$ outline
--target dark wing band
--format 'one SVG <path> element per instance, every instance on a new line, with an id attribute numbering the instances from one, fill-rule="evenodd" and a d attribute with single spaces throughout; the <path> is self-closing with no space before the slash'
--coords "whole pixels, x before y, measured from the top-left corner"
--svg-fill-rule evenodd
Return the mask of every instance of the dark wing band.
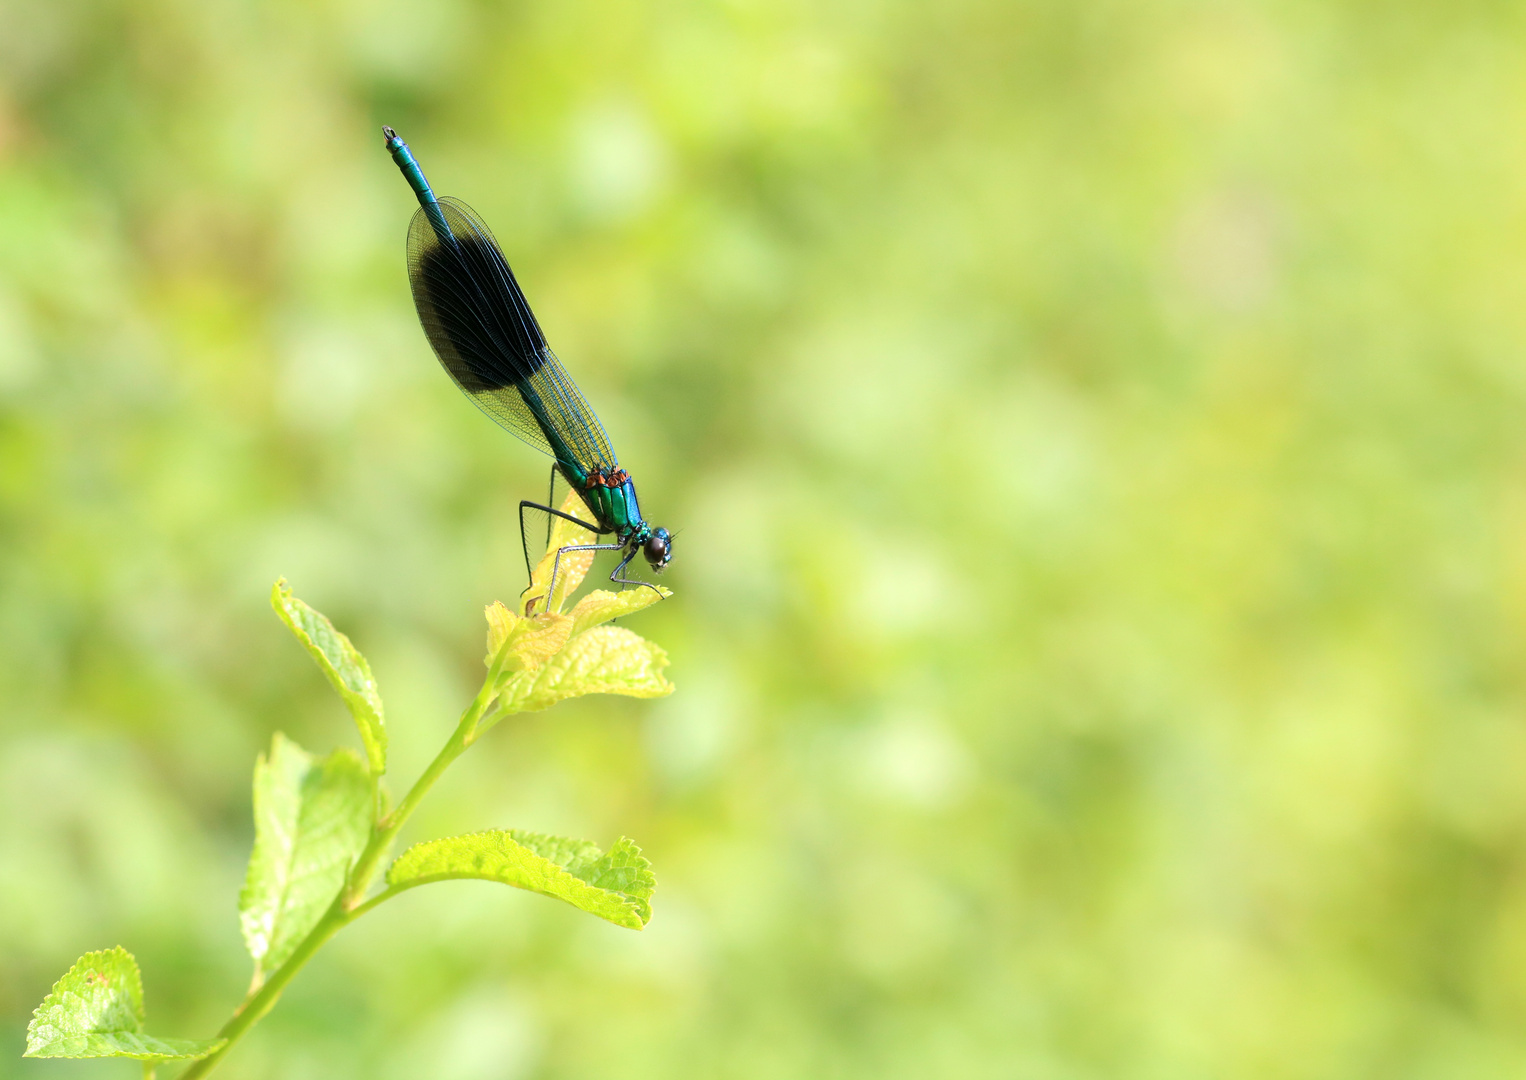
<path id="1" fill-rule="evenodd" d="M 589 472 L 618 465 L 600 422 L 551 350 L 507 262 L 485 222 L 463 202 L 447 197 L 438 202 L 455 239 L 441 240 L 422 208 L 413 216 L 408 235 L 408 272 L 420 321 L 443 367 L 464 393 L 496 422 L 538 449 Z"/>

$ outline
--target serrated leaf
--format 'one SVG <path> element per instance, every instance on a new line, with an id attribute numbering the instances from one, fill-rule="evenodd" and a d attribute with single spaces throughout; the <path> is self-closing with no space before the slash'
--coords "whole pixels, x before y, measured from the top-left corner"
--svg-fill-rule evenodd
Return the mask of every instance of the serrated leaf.
<path id="1" fill-rule="evenodd" d="M 573 621 L 572 631 L 574 635 L 608 621 L 634 613 L 672 595 L 671 591 L 660 586 L 641 587 L 618 593 L 607 590 L 595 590 L 581 598 L 569 613 Z"/>
<path id="2" fill-rule="evenodd" d="M 568 614 L 542 614 L 526 618 L 517 616 L 501 603 L 496 601 L 485 609 L 489 627 L 485 664 L 490 668 L 507 641 L 509 648 L 504 670 L 510 672 L 536 667 L 565 646 L 572 632 L 573 620 Z"/>
<path id="3" fill-rule="evenodd" d="M 144 1010 L 141 977 L 134 957 L 121 947 L 84 954 L 56 984 L 35 1011 L 28 1029 L 25 1056 L 41 1058 L 76 1058 L 127 1057 L 150 1062 L 199 1059 L 221 1048 L 227 1040 L 191 1040 L 159 1038 L 143 1034 Z"/>
<path id="4" fill-rule="evenodd" d="M 593 533 L 563 518 L 553 516 L 549 542 L 545 553 L 532 574 L 530 586 L 526 593 L 526 604 L 544 599 L 552 572 L 554 560 L 559 549 L 571 545 L 591 544 L 597 542 Z M 549 605 L 539 603 L 540 612 L 560 612 L 566 597 L 576 590 L 592 566 L 595 551 L 581 551 L 564 554 L 558 567 L 555 593 Z M 576 492 L 569 491 L 560 508 L 563 512 L 587 521 L 591 513 Z"/>
<path id="5" fill-rule="evenodd" d="M 370 830 L 374 782 L 359 757 L 343 747 L 320 761 L 277 732 L 268 757 L 262 755 L 257 762 L 254 781 L 255 842 L 240 900 L 240 922 L 245 942 L 255 962 L 257 981 L 283 963 L 329 907 L 343 884 L 350 865 L 366 844 Z"/>
<path id="6" fill-rule="evenodd" d="M 499 882 L 557 898 L 623 927 L 640 930 L 651 919 L 650 899 L 656 883 L 648 861 L 633 842 L 623 837 L 606 854 L 590 843 L 517 830 L 494 830 L 417 844 L 397 859 L 387 871 L 388 885 L 407 888 L 442 880 L 477 879 Z"/>
<path id="7" fill-rule="evenodd" d="M 346 636 L 337 630 L 325 616 L 294 596 L 282 578 L 273 586 L 271 602 L 278 615 L 305 647 L 349 708 L 361 736 L 372 773 L 379 776 L 385 772 L 388 741 L 382 700 L 367 661 Z"/>
<path id="8" fill-rule="evenodd" d="M 568 699 L 589 694 L 604 693 L 643 698 L 663 697 L 675 689 L 661 672 L 669 663 L 665 650 L 622 627 L 598 626 L 573 637 L 565 648 L 536 669 L 519 672 L 505 682 L 499 696 L 500 707 L 507 713 L 541 710 Z"/>

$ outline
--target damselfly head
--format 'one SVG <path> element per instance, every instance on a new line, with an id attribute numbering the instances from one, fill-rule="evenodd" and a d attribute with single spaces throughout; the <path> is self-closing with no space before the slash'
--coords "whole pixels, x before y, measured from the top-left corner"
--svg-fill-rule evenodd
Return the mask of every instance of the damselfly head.
<path id="1" fill-rule="evenodd" d="M 655 572 L 660 573 L 665 569 L 671 557 L 671 547 L 672 537 L 666 529 L 660 527 L 653 530 L 644 543 L 642 549 L 644 556 Z"/>

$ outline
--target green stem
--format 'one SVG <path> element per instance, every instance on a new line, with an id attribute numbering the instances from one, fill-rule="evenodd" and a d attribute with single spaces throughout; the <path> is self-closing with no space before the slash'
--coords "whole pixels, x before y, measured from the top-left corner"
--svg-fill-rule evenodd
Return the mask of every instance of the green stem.
<path id="1" fill-rule="evenodd" d="M 179 1080 L 195 1080 L 210 1073 L 246 1032 L 273 1007 L 283 990 L 318 949 L 351 920 L 350 913 L 340 905 L 341 894 L 287 960 L 249 997 L 243 1002 L 216 1036 L 228 1041 L 219 1050 L 195 1063 L 180 1076 Z"/>
<path id="2" fill-rule="evenodd" d="M 351 871 L 341 897 L 346 910 L 356 910 L 370 887 L 382 860 L 390 850 L 392 842 L 430 789 L 450 764 L 474 742 L 479 732 L 479 722 L 496 695 L 495 687 L 508 656 L 509 641 L 505 641 L 474 700 L 463 713 L 452 736 L 396 808 L 374 827 L 369 841 Z M 376 905 L 372 903 L 365 905 L 365 911 Z"/>
<path id="3" fill-rule="evenodd" d="M 411 886 L 391 886 L 358 905 L 351 912 L 351 920 L 355 919 L 404 891 Z"/>
<path id="4" fill-rule="evenodd" d="M 156 1068 L 154 1062 L 146 1060 L 141 1062 L 142 1066 L 143 1080 L 155 1080 L 155 1074 Z"/>
<path id="5" fill-rule="evenodd" d="M 479 737 L 494 726 L 501 720 L 511 714 L 512 710 L 499 707 L 478 722 L 474 738 Z"/>
<path id="6" fill-rule="evenodd" d="M 346 884 L 340 895 L 340 901 L 346 911 L 356 908 L 364 894 L 369 890 L 382 861 L 388 853 L 395 838 L 428 791 L 449 766 L 469 745 L 469 738 L 481 711 L 475 703 L 464 715 L 455 732 L 396 808 L 373 827 L 370 837 L 348 876 Z"/>
<path id="7" fill-rule="evenodd" d="M 454 733 L 397 807 L 373 825 L 368 842 L 348 874 L 344 885 L 325 914 L 280 967 L 244 1000 L 216 1037 L 228 1040 L 219 1050 L 191 1065 L 177 1080 L 198 1080 L 211 1072 L 246 1032 L 273 1007 L 286 986 L 319 949 L 343 927 L 401 890 L 386 889 L 369 900 L 362 902 L 394 840 L 425 795 L 453 761 L 476 739 L 478 723 L 495 696 L 495 687 L 508 654 L 506 641 L 476 697 L 463 714 Z M 146 1078 L 152 1080 L 151 1070 L 145 1062 Z"/>

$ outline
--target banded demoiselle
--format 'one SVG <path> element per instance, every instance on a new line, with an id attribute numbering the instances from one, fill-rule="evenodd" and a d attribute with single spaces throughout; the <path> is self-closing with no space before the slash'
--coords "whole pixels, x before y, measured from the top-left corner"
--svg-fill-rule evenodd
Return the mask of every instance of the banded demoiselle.
<path id="1" fill-rule="evenodd" d="M 614 542 L 563 546 L 558 550 L 545 596 L 553 597 L 561 557 L 573 551 L 619 551 L 621 559 L 610 576 L 611 582 L 656 587 L 623 574 L 639 551 L 657 574 L 665 569 L 672 555 L 672 537 L 665 528 L 654 528 L 643 519 L 630 473 L 621 468 L 601 423 L 550 347 L 501 249 L 481 217 L 458 198 L 437 198 L 406 143 L 389 127 L 384 127 L 385 145 L 421 204 L 410 222 L 407 241 L 408 272 L 419 320 L 442 366 L 466 396 L 502 427 L 553 458 L 551 484 L 559 473 L 579 496 L 595 522 L 586 522 L 550 506 L 523 499 L 519 505 L 521 536 L 529 573 L 529 550 L 525 535 L 525 510 L 536 510 L 571 521 L 600 536 L 612 536 Z M 537 596 L 526 601 L 528 613 Z"/>

